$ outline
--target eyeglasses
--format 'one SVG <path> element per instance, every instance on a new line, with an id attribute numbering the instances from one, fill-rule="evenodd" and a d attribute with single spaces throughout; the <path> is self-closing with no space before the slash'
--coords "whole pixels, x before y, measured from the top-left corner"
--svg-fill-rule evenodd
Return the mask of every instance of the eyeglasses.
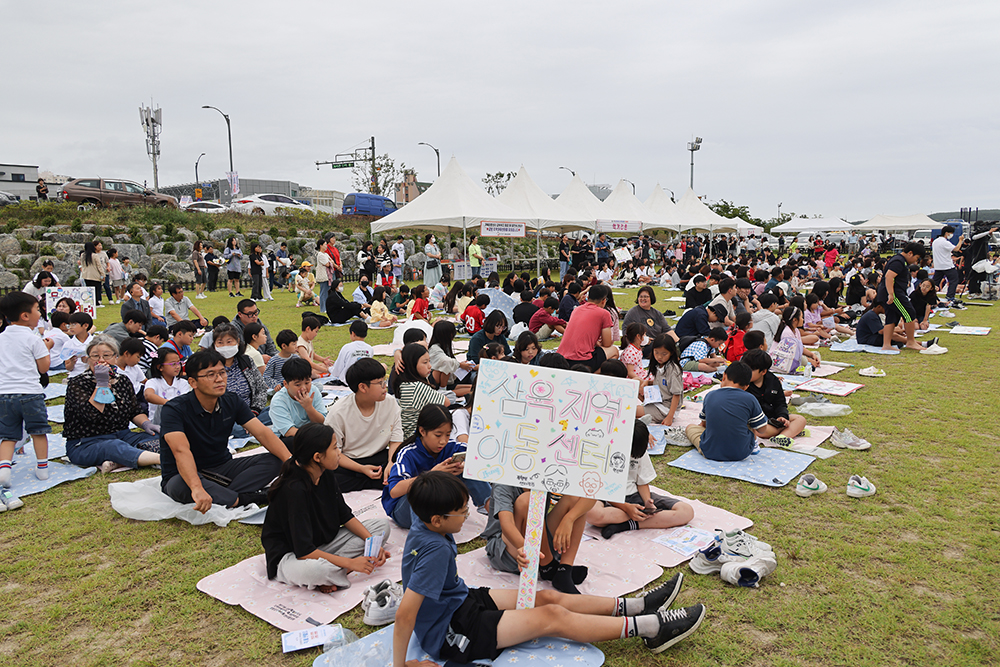
<path id="1" fill-rule="evenodd" d="M 182 362 L 178 361 L 174 361 L 176 362 L 165 362 L 160 365 L 164 366 L 180 366 Z"/>
<path id="2" fill-rule="evenodd" d="M 449 513 L 442 516 L 449 517 L 454 517 L 461 516 L 467 518 L 470 516 L 470 508 L 466 507 L 465 511 L 461 513 Z"/>
<path id="3" fill-rule="evenodd" d="M 195 375 L 196 379 L 204 379 L 213 380 L 227 376 L 227 370 L 221 370 L 219 371 L 210 371 L 197 376 Z"/>
<path id="4" fill-rule="evenodd" d="M 369 386 L 376 386 L 383 387 L 387 386 L 387 379 L 383 378 L 383 379 L 368 382 Z"/>
<path id="5" fill-rule="evenodd" d="M 260 312 L 258 308 L 257 310 L 244 312 L 242 314 L 248 317 L 255 317 L 259 316 Z"/>
<path id="6" fill-rule="evenodd" d="M 97 360 L 114 360 L 118 356 L 112 353 L 106 354 L 90 354 L 89 358 Z"/>

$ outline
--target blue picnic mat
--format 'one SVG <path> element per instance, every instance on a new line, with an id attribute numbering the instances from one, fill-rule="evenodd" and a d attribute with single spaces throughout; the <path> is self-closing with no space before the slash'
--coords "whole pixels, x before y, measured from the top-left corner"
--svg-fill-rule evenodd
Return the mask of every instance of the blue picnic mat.
<path id="1" fill-rule="evenodd" d="M 901 353 L 898 349 L 888 350 L 883 350 L 881 347 L 868 345 L 861 345 L 853 338 L 844 341 L 832 344 L 829 349 L 834 352 L 844 352 L 848 353 L 859 352 L 863 352 L 887 355 L 897 355 Z"/>
<path id="2" fill-rule="evenodd" d="M 506 665 L 517 663 L 517 667 L 556 667 L 570 665 L 574 667 L 600 667 L 606 661 L 603 652 L 592 645 L 559 638 L 543 637 L 508 648 L 494 661 L 477 661 L 471 664 Z M 313 661 L 313 667 L 363 667 L 367 665 L 392 665 L 392 657 L 394 624 L 391 624 L 354 642 L 320 655 Z M 429 656 L 422 650 L 413 635 L 407 651 L 407 659 L 431 659 L 443 665 L 443 660 Z"/>
<path id="3" fill-rule="evenodd" d="M 48 421 L 63 424 L 65 420 L 64 413 L 65 404 L 60 404 L 58 405 L 47 405 L 47 411 Z"/>
<path id="4" fill-rule="evenodd" d="M 97 471 L 95 467 L 83 468 L 70 464 L 64 464 L 51 461 L 47 464 L 50 475 L 47 480 L 38 480 L 35 475 L 35 456 L 31 454 L 16 456 L 12 468 L 11 486 L 10 490 L 15 497 L 22 497 L 39 493 L 65 482 L 81 479 L 94 475 Z M 31 450 L 30 442 L 26 447 Z"/>
<path id="5" fill-rule="evenodd" d="M 786 485 L 806 469 L 815 459 L 811 456 L 774 448 L 761 448 L 759 453 L 752 455 L 741 461 L 725 462 L 708 460 L 697 451 L 690 451 L 670 462 L 670 466 L 704 474 L 721 476 L 773 487 L 780 487 Z"/>

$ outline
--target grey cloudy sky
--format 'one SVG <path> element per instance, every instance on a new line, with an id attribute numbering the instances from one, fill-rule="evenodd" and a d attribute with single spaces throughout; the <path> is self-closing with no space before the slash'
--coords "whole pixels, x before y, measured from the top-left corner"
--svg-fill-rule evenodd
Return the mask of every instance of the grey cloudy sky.
<path id="1" fill-rule="evenodd" d="M 288 179 L 314 187 L 351 191 L 348 171 L 317 170 L 313 164 L 376 138 L 378 151 L 416 168 L 421 181 L 435 177 L 434 153 L 418 141 L 439 147 L 444 165 L 453 154 L 473 178 L 523 165 L 545 191 L 558 194 L 570 181 L 565 165 L 593 184 L 633 180 L 643 200 L 657 182 L 681 195 L 689 179 L 687 143 L 696 134 L 705 140 L 696 158 L 695 191 L 749 206 L 754 215 L 768 219 L 781 210 L 865 220 L 871 216 L 997 206 L 998 101 L 1000 2 L 850 1 L 827 3 L 775 0 L 698 2 L 402 2 L 356 3 L 307 1 L 167 2 L 30 3 L 0 0 L 3 22 L 4 102 L 0 106 L 0 161 L 31 164 L 72 176 L 101 175 L 153 181 L 136 109 L 151 98 L 164 109 L 160 184 L 190 182 L 199 152 L 201 178 L 221 177 L 228 166 L 224 120 L 202 104 L 216 105 L 232 117 L 235 167 L 243 177 Z"/>

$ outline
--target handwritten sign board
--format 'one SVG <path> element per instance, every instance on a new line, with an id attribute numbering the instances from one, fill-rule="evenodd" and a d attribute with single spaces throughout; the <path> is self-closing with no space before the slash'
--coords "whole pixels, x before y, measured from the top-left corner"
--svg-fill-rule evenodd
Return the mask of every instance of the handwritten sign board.
<path id="1" fill-rule="evenodd" d="M 518 223 L 494 221 L 483 220 L 481 223 L 481 236 L 490 237 L 525 237 L 526 227 L 525 223 Z"/>
<path id="2" fill-rule="evenodd" d="M 613 251 L 613 255 L 618 262 L 627 262 L 633 259 L 630 252 L 627 248 L 617 248 Z"/>
<path id="3" fill-rule="evenodd" d="M 66 296 L 75 302 L 78 312 L 85 312 L 92 317 L 96 317 L 96 298 L 95 287 L 62 286 L 60 287 L 49 287 L 44 290 L 46 299 L 45 306 L 46 313 L 50 314 L 54 312 L 58 301 Z"/>
<path id="4" fill-rule="evenodd" d="M 465 477 L 535 490 L 619 502 L 624 500 L 638 390 L 637 381 L 491 360 L 481 360 L 471 421 Z"/>

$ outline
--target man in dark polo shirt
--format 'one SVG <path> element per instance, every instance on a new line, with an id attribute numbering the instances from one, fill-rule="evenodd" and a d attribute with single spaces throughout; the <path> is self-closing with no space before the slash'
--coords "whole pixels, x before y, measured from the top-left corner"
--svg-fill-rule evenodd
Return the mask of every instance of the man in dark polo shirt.
<path id="1" fill-rule="evenodd" d="M 215 504 L 231 507 L 266 502 L 265 487 L 278 475 L 283 461 L 290 458 L 290 453 L 276 435 L 253 415 L 246 403 L 234 394 L 226 393 L 227 376 L 223 357 L 213 349 L 198 351 L 187 359 L 186 370 L 192 391 L 169 401 L 161 409 L 161 457 L 162 475 L 161 488 L 165 494 L 180 503 L 194 503 L 197 511 L 205 513 Z M 234 459 L 227 447 L 234 423 L 242 425 L 269 453 Z"/>

